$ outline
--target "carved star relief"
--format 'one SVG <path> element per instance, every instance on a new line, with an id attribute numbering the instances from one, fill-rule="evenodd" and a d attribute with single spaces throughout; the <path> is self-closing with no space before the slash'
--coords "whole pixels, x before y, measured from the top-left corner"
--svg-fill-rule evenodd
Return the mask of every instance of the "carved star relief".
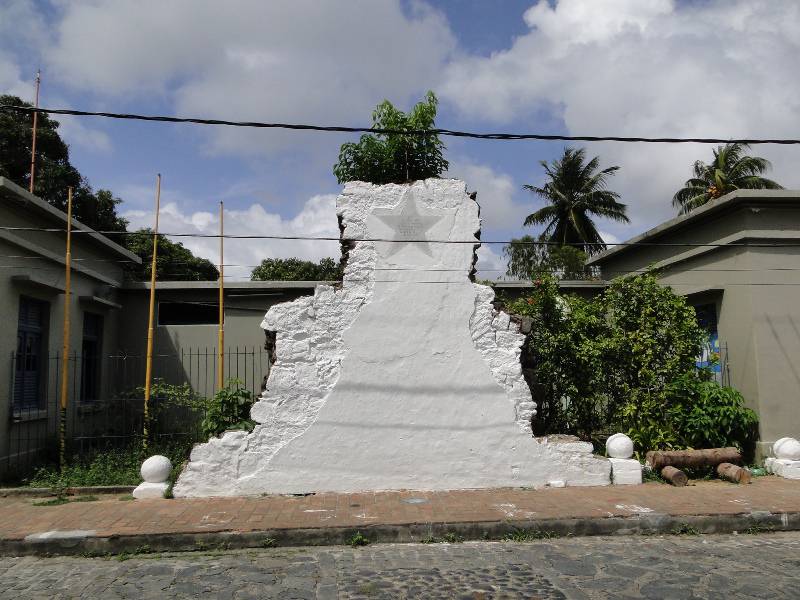
<path id="1" fill-rule="evenodd" d="M 395 235 L 385 256 L 385 259 L 395 254 L 409 243 L 430 257 L 433 255 L 425 234 L 444 218 L 444 215 L 420 215 L 414 196 L 407 196 L 399 212 L 395 208 L 391 213 L 381 214 L 375 213 L 375 216 L 392 229 Z"/>

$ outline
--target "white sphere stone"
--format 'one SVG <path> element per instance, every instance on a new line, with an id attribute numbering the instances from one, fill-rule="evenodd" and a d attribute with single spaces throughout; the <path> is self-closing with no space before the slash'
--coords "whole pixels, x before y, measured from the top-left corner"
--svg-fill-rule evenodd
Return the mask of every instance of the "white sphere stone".
<path id="1" fill-rule="evenodd" d="M 145 482 L 152 483 L 163 483 L 168 479 L 173 466 L 167 457 L 159 455 L 154 455 L 145 460 L 142 465 L 140 473 Z"/>
<path id="2" fill-rule="evenodd" d="M 800 461 L 800 441 L 794 438 L 786 437 L 775 442 L 773 446 L 773 452 L 776 458 L 796 461 Z"/>
<path id="3" fill-rule="evenodd" d="M 608 438 L 606 442 L 606 448 L 607 456 L 611 458 L 616 458 L 627 459 L 633 456 L 634 447 L 631 438 L 625 434 L 621 433 L 616 433 Z"/>

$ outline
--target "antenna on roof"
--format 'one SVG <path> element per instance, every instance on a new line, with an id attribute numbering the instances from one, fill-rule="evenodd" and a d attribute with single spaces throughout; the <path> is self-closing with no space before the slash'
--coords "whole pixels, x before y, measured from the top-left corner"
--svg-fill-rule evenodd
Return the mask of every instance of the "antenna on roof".
<path id="1" fill-rule="evenodd" d="M 36 146 L 36 141 L 38 118 L 38 112 L 34 111 L 33 115 L 31 157 L 30 172 L 29 191 L 32 195 L 34 192 L 35 168 Z M 35 108 L 39 109 L 39 98 L 41 77 L 40 68 L 36 75 L 35 100 Z"/>

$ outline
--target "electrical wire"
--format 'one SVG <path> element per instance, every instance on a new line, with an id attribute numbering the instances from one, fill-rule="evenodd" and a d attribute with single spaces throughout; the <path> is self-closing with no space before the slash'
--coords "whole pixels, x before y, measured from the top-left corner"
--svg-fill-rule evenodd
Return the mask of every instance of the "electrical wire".
<path id="1" fill-rule="evenodd" d="M 595 136 L 579 135 L 575 136 L 531 133 L 480 133 L 438 128 L 423 130 L 403 130 L 369 127 L 327 126 L 304 124 L 275 123 L 252 121 L 243 121 L 135 114 L 129 113 L 100 112 L 66 109 L 52 109 L 13 105 L 0 106 L 0 110 L 78 116 L 89 116 L 113 119 L 220 126 L 251 128 L 296 130 L 305 131 L 427 136 L 433 135 L 490 140 L 525 140 L 603 142 L 609 141 L 631 143 L 697 143 L 712 144 L 739 143 L 752 145 L 763 144 L 794 145 L 800 144 L 800 139 L 785 138 L 779 139 L 699 137 L 695 138 L 623 136 Z"/>
<path id="2" fill-rule="evenodd" d="M 560 242 L 550 241 L 495 240 L 454 240 L 369 238 L 347 239 L 331 236 L 275 235 L 253 234 L 209 234 L 182 232 L 159 232 L 158 236 L 220 239 L 270 239 L 288 241 L 311 241 L 364 242 L 399 243 L 468 244 L 479 246 L 484 244 L 530 246 L 561 246 Z M 582 246 L 610 248 L 620 246 L 669 247 L 750 247 L 763 248 L 800 246 L 800 239 L 789 242 L 754 242 L 710 243 L 676 242 L 617 242 L 613 243 L 581 242 Z M 67 229 L 59 228 L 0 226 L 0 230 L 9 231 L 50 232 L 65 233 Z M 98 233 L 104 235 L 142 235 L 140 231 L 118 231 L 79 229 L 72 229 L 72 234 L 89 233 Z"/>

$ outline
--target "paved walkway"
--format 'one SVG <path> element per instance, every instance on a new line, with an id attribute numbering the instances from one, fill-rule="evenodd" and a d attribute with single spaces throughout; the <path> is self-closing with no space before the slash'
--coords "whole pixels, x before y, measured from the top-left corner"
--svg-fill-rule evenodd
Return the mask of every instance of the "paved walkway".
<path id="1" fill-rule="evenodd" d="M 665 516 L 691 523 L 694 516 L 771 516 L 780 530 L 800 527 L 800 482 L 773 477 L 759 477 L 751 485 L 739 485 L 718 481 L 702 481 L 681 489 L 654 482 L 638 486 L 582 487 L 537 490 L 519 489 L 468 490 L 441 492 L 415 492 L 411 491 L 346 494 L 325 493 L 300 497 L 274 496 L 240 498 L 177 499 L 124 501 L 124 496 L 100 496 L 97 501 L 71 503 L 55 506 L 34 506 L 43 499 L 12 497 L 0 498 L 0 543 L 41 537 L 48 532 L 80 530 L 92 538 L 151 535 L 266 532 L 286 544 L 342 543 L 346 531 L 374 532 L 373 541 L 417 541 L 452 528 L 465 538 L 498 537 L 488 525 L 521 527 L 578 534 L 618 532 L 619 528 L 603 529 L 603 524 L 627 520 L 656 522 Z M 283 538 L 282 533 L 304 531 L 307 537 Z M 738 527 L 702 529 L 706 531 L 729 531 Z M 564 523 L 573 523 L 574 530 L 564 530 Z M 339 533 L 325 537 L 325 531 Z"/>
<path id="2" fill-rule="evenodd" d="M 773 534 L 559 539 L 526 543 L 500 542 L 473 542 L 449 544 L 386 544 L 353 549 L 347 547 L 303 548 L 139 555 L 125 560 L 72 557 L 40 558 L 0 558 L 0 600 L 71 598 L 142 599 L 212 598 L 242 600 L 251 598 L 342 599 L 456 599 L 481 600 L 533 598 L 544 599 L 738 599 L 797 598 L 800 587 L 797 558 L 800 547 L 800 532 Z"/>

